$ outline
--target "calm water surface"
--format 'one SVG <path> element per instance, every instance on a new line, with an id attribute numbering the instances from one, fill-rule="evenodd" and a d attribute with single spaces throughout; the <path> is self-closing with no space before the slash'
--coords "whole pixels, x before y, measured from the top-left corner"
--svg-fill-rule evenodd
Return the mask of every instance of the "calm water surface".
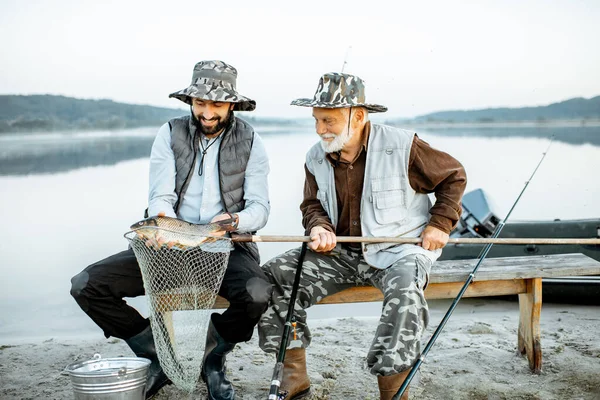
<path id="1" fill-rule="evenodd" d="M 69 295 L 70 278 L 91 263 L 126 248 L 127 244 L 123 236 L 130 224 L 140 219 L 146 206 L 148 183 L 148 154 L 156 129 L 146 128 L 119 132 L 100 132 L 76 135 L 70 134 L 7 135 L 0 137 L 0 222 L 0 274 L 0 344 L 13 342 L 18 339 L 93 335 L 100 338 L 101 332 L 78 307 Z M 500 216 L 506 213 L 548 146 L 551 134 L 557 136 L 545 160 L 513 214 L 513 219 L 587 218 L 600 216 L 600 184 L 596 173 L 600 170 L 600 128 L 510 128 L 450 130 L 441 128 L 419 129 L 419 135 L 433 146 L 450 153 L 462 162 L 468 173 L 468 190 L 484 188 L 493 200 Z M 260 131 L 271 159 L 270 183 L 272 211 L 268 225 L 259 233 L 299 235 L 303 233 L 298 206 L 302 196 L 304 154 L 317 138 L 311 128 L 271 127 Z M 350 312 L 341 307 L 318 307 L 311 309 L 312 317 L 338 316 L 345 313 L 379 313 L 376 304 L 362 308 L 354 306 Z M 290 244 L 259 244 L 263 261 L 289 248 Z M 132 303 L 145 312 L 144 298 L 137 298 Z"/>

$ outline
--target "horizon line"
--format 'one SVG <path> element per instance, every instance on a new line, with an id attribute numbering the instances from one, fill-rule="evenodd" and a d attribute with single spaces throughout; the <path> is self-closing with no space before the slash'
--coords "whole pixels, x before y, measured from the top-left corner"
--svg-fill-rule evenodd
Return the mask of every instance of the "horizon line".
<path id="1" fill-rule="evenodd" d="M 551 102 L 544 105 L 532 105 L 516 107 L 506 106 L 499 106 L 468 109 L 449 109 L 434 111 L 411 117 L 390 117 L 387 119 L 397 119 L 412 120 L 434 114 L 448 112 L 470 112 L 505 109 L 514 110 L 529 108 L 539 108 L 561 103 L 576 99 L 591 100 L 600 97 L 600 94 L 588 98 L 581 96 L 567 98 L 563 100 Z M 21 97 L 46 96 L 61 97 L 78 100 L 89 101 L 108 101 L 119 104 L 137 106 L 143 106 L 171 110 L 180 110 L 186 112 L 190 112 L 185 108 L 162 106 L 144 103 L 132 103 L 119 101 L 109 98 L 88 98 L 69 96 L 63 94 L 43 93 L 18 94 L 16 93 L 0 93 L 0 97 L 5 96 L 23 96 Z M 298 119 L 304 117 L 278 116 L 273 116 L 263 115 L 256 118 L 289 119 Z M 254 111 L 237 111 L 251 116 Z M 377 120 L 384 116 L 377 115 Z M 310 117 L 305 118 L 310 120 Z"/>

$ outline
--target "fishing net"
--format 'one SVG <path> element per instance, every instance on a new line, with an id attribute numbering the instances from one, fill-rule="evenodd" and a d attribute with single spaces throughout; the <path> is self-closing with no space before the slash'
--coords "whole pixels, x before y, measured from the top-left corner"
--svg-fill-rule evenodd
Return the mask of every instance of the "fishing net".
<path id="1" fill-rule="evenodd" d="M 166 245 L 149 245 L 147 238 L 131 231 L 125 234 L 135 254 L 141 269 L 156 349 L 160 363 L 165 373 L 177 387 L 192 392 L 195 388 L 200 376 L 208 325 L 216 297 L 224 276 L 232 246 L 231 240 L 226 237 L 215 239 L 191 246 L 175 244 L 171 249 Z M 196 244 L 204 239 L 189 241 Z M 164 229 L 156 228 L 159 233 Z M 174 232 L 181 236 L 182 232 Z"/>

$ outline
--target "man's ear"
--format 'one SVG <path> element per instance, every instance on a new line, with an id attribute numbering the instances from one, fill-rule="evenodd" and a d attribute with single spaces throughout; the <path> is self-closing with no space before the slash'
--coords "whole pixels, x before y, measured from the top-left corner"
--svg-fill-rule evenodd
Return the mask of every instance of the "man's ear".
<path id="1" fill-rule="evenodd" d="M 364 109 L 361 108 L 357 108 L 355 113 L 354 114 L 354 118 L 357 123 L 360 122 L 364 122 L 365 118 L 365 113 Z"/>

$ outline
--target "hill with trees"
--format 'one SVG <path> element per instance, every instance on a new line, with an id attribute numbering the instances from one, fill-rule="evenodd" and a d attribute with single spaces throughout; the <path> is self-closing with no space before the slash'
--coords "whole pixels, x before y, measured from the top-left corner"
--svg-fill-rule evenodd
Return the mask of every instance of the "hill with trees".
<path id="1" fill-rule="evenodd" d="M 184 108 L 177 109 L 120 103 L 109 100 L 80 99 L 53 95 L 0 95 L 0 132 L 21 132 L 42 131 L 46 132 L 72 130 L 105 130 L 133 128 L 147 126 L 159 126 L 169 119 L 188 114 L 188 110 Z M 516 108 L 490 108 L 475 110 L 461 110 L 436 112 L 409 119 L 389 119 L 385 122 L 394 125 L 401 123 L 476 123 L 532 121 L 537 122 L 563 120 L 600 120 L 600 95 L 590 99 L 575 98 L 545 106 Z M 244 114 L 243 118 L 255 125 L 295 125 L 306 121 L 284 118 L 263 118 Z"/>
<path id="2" fill-rule="evenodd" d="M 461 110 L 434 112 L 411 119 L 404 119 L 404 121 L 409 121 L 418 123 L 437 122 L 444 122 L 448 123 L 461 122 L 473 122 L 477 123 L 496 122 L 500 122 L 535 121 L 540 122 L 554 120 L 596 120 L 600 119 L 600 95 L 589 99 L 581 98 L 575 98 L 545 106 L 516 108 L 490 108 L 474 110 Z"/>
<path id="3" fill-rule="evenodd" d="M 135 105 L 115 102 L 111 100 L 97 100 L 79 99 L 62 96 L 48 95 L 0 95 L 0 132 L 40 131 L 117 129 L 159 125 L 172 118 L 187 114 L 189 110 L 164 108 L 143 105 Z"/>

